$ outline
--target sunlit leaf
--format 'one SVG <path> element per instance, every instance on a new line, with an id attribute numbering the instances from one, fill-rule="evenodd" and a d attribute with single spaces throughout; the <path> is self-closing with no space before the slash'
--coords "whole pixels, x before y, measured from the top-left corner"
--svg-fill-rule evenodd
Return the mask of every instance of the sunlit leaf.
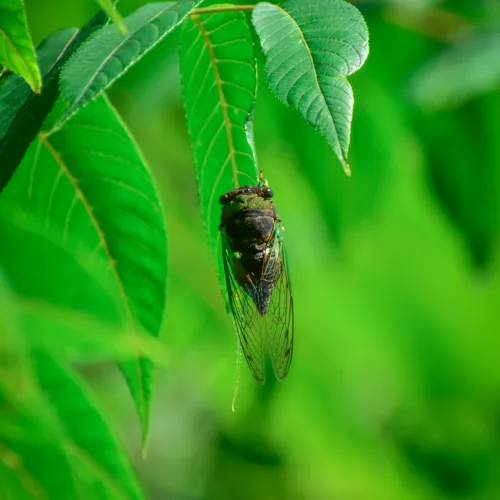
<path id="1" fill-rule="evenodd" d="M 124 20 L 127 32 L 122 34 L 117 25 L 110 25 L 100 31 L 86 43 L 68 63 L 62 72 L 60 85 L 62 94 L 69 102 L 69 106 L 64 112 L 57 126 L 60 127 L 62 123 L 80 108 L 95 98 L 107 88 L 131 66 L 139 60 L 150 50 L 183 21 L 190 11 L 198 5 L 201 0 L 181 0 L 175 3 L 171 2 L 152 3 L 142 7 Z"/>
<path id="2" fill-rule="evenodd" d="M 256 96 L 256 69 L 254 51 L 251 34 L 245 16 L 240 12 L 195 15 L 184 23 L 181 41 L 181 65 L 183 92 L 188 126 L 194 157 L 203 217 L 209 241 L 218 258 L 220 251 L 216 246 L 220 216 L 219 196 L 240 185 L 256 185 L 258 181 L 256 163 L 252 147 L 251 128 L 251 116 Z"/>
<path id="3" fill-rule="evenodd" d="M 266 59 L 265 68 L 267 81 L 277 98 L 285 104 L 299 112 L 301 116 L 325 137 L 343 165 L 347 174 L 351 173 L 347 162 L 353 107 L 353 91 L 346 77 L 362 67 L 368 55 L 368 31 L 362 15 L 355 7 L 343 0 L 318 0 L 310 3 L 299 0 L 287 0 L 279 6 L 264 2 L 257 4 L 252 13 L 252 20 L 258 34 Z"/>
<path id="4" fill-rule="evenodd" d="M 39 93 L 42 85 L 42 80 L 34 48 L 31 39 L 27 24 L 23 1 L 21 0 L 0 0 L 0 63 L 22 77 L 26 81 L 33 91 Z"/>
<path id="5" fill-rule="evenodd" d="M 107 21 L 105 14 L 100 12 L 78 32 L 73 29 L 66 29 L 49 36 L 40 46 L 37 52 L 43 79 L 43 92 L 35 95 L 21 77 L 11 76 L 7 82 L 0 87 L 0 134 L 0 192 L 6 186 L 29 146 L 36 136 L 58 96 L 58 80 L 61 69 L 73 52 L 97 29 Z"/>
<path id="6" fill-rule="evenodd" d="M 106 275 L 115 282 L 128 316 L 138 327 L 154 337 L 158 335 L 162 320 L 165 300 L 166 276 L 166 237 L 162 213 L 152 176 L 130 135 L 105 97 L 101 96 L 58 131 L 51 134 L 42 133 L 32 145 L 5 194 L 25 206 L 42 220 L 47 228 L 58 232 L 61 242 L 75 242 L 82 252 L 87 252 L 99 262 L 104 261 L 107 265 Z M 153 367 L 150 361 L 138 357 L 136 361 L 124 363 L 122 367 L 133 395 L 140 417 L 145 440 L 147 436 Z"/>
<path id="7" fill-rule="evenodd" d="M 68 449 L 83 461 L 94 477 L 94 481 L 100 485 L 101 494 L 92 498 L 108 499 L 113 498 L 125 500 L 143 498 L 138 485 L 121 449 L 118 444 L 101 412 L 76 376 L 53 358 L 45 354 L 37 353 L 34 357 L 34 370 L 40 386 L 43 390 L 48 401 L 54 410 L 60 425 L 66 436 Z"/>
<path id="8" fill-rule="evenodd" d="M 500 66 L 498 62 L 500 51 L 500 32 L 491 32 L 477 35 L 450 47 L 437 57 L 427 62 L 418 72 L 413 79 L 411 89 L 414 99 L 422 106 L 435 109 L 459 105 L 479 95 L 500 87 Z"/>

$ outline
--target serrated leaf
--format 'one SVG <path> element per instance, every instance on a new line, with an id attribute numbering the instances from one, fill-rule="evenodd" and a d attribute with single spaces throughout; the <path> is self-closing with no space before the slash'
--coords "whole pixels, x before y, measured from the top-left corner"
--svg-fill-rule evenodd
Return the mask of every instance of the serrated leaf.
<path id="1" fill-rule="evenodd" d="M 27 24 L 23 0 L 0 0 L 0 63 L 24 79 L 31 88 L 33 92 L 39 93 L 42 86 L 42 80 L 34 48 L 31 39 Z"/>
<path id="2" fill-rule="evenodd" d="M 224 13 L 196 15 L 186 21 L 182 33 L 180 51 L 183 92 L 187 121 L 195 163 L 203 218 L 209 241 L 215 253 L 215 258 L 219 262 L 219 252 L 216 243 L 220 221 L 219 196 L 240 185 L 257 185 L 258 175 L 252 143 L 250 122 L 256 96 L 256 65 L 251 33 L 244 14 L 237 12 Z"/>
<path id="3" fill-rule="evenodd" d="M 500 51 L 500 32 L 490 32 L 475 35 L 448 48 L 434 59 L 430 60 L 417 72 L 411 83 L 411 92 L 414 98 L 421 106 L 431 109 L 436 109 L 457 106 L 483 93 L 493 90 L 500 85 L 500 67 L 498 63 Z"/>
<path id="4" fill-rule="evenodd" d="M 39 94 L 34 94 L 20 77 L 11 76 L 7 82 L 0 87 L 0 143 L 0 192 L 4 189 L 21 161 L 29 146 L 36 136 L 58 96 L 58 79 L 61 68 L 73 52 L 97 29 L 104 25 L 108 17 L 102 12 L 96 15 L 78 33 L 73 29 L 68 29 L 55 33 L 46 39 L 40 46 L 37 52 L 43 79 L 43 92 Z"/>
<path id="5" fill-rule="evenodd" d="M 62 72 L 60 86 L 62 94 L 69 103 L 68 107 L 63 113 L 57 125 L 58 128 L 79 109 L 94 99 L 105 90 L 118 78 L 182 22 L 185 18 L 202 0 L 181 0 L 177 3 L 166 2 L 147 4 L 123 20 L 127 30 L 127 34 L 121 33 L 117 25 L 109 25 L 94 36 L 73 56 Z"/>
<path id="6" fill-rule="evenodd" d="M 78 242 L 82 251 L 96 257 L 96 262 L 105 261 L 108 267 L 107 273 L 115 283 L 128 316 L 139 329 L 154 337 L 158 336 L 164 312 L 166 280 L 166 236 L 162 213 L 152 176 L 130 135 L 105 97 L 101 96 L 69 121 L 62 129 L 51 134 L 42 133 L 32 145 L 8 188 L 3 194 L 20 203 L 43 220 L 46 227 L 58 232 L 61 242 Z M 148 432 L 153 366 L 150 360 L 139 358 L 134 362 L 128 362 L 121 365 L 137 406 L 145 440 Z"/>
<path id="7" fill-rule="evenodd" d="M 325 137 L 344 167 L 346 173 L 351 174 L 347 161 L 353 108 L 353 91 L 346 78 L 362 66 L 368 56 L 368 31 L 361 13 L 352 5 L 342 0 L 317 0 L 311 3 L 300 0 L 287 0 L 279 6 L 264 2 L 257 4 L 252 13 L 252 20 L 260 40 L 266 59 L 265 65 L 266 79 L 273 92 L 280 101 L 299 112 L 301 116 Z"/>
<path id="8" fill-rule="evenodd" d="M 92 474 L 94 481 L 99 487 L 97 495 L 95 488 L 92 498 L 112 499 L 139 499 L 143 497 L 132 471 L 108 424 L 86 390 L 75 374 L 70 371 L 52 357 L 41 353 L 35 353 L 34 358 L 34 369 L 38 382 L 55 413 L 61 427 L 66 436 L 68 449 L 82 460 Z"/>

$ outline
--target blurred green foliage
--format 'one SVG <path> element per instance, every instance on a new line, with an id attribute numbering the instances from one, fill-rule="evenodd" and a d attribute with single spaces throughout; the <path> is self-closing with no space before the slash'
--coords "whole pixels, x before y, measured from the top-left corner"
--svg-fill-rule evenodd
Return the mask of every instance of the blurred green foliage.
<path id="1" fill-rule="evenodd" d="M 259 163 L 276 194 L 275 201 L 285 226 L 296 308 L 296 346 L 291 371 L 285 382 L 258 386 L 244 368 L 234 414 L 230 402 L 236 382 L 236 337 L 224 305 L 201 221 L 193 164 L 181 101 L 176 36 L 166 39 L 112 87 L 110 95 L 154 170 L 165 209 L 170 245 L 170 284 L 162 337 L 171 354 L 171 365 L 157 376 L 148 460 L 140 459 L 139 425 L 127 389 L 114 368 L 95 366 L 85 371 L 126 444 L 149 499 L 275 499 L 500 499 L 500 318 L 500 143 L 497 130 L 500 117 L 500 81 L 494 79 L 485 86 L 475 81 L 477 58 L 462 58 L 460 71 L 434 73 L 440 84 L 427 87 L 428 97 L 449 95 L 466 80 L 472 84 L 459 104 L 433 99 L 433 109 L 421 108 L 412 91 L 421 68 L 436 64 L 445 53 L 488 33 L 500 31 L 500 8 L 496 0 L 400 1 L 358 1 L 354 3 L 362 10 L 370 30 L 370 56 L 364 68 L 350 78 L 356 99 L 350 157 L 352 179 L 346 177 L 325 141 L 271 96 L 261 76 L 254 122 Z M 26 0 L 28 21 L 35 44 L 58 28 L 83 25 L 96 9 L 94 0 Z M 119 10 L 124 17 L 140 5 L 140 0 L 121 0 Z"/>

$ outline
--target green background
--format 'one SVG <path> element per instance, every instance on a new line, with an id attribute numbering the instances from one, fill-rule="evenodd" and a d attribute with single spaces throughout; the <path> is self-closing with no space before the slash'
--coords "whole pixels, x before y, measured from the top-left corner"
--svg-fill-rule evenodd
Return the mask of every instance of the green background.
<path id="1" fill-rule="evenodd" d="M 140 430 L 132 400 L 117 368 L 106 365 L 85 368 L 85 373 L 123 441 L 149 499 L 205 500 L 254 499 L 495 499 L 500 498 L 500 140 L 500 77 L 486 58 L 483 68 L 476 57 L 455 57 L 455 71 L 439 74 L 426 90 L 432 109 L 411 97 L 419 69 L 455 46 L 500 29 L 500 4 L 494 0 L 407 1 L 357 2 L 369 25 L 371 53 L 365 66 L 350 78 L 356 96 L 350 159 L 353 176 L 349 179 L 324 140 L 270 94 L 260 74 L 255 129 L 259 163 L 276 194 L 276 205 L 284 223 L 295 302 L 296 342 L 291 372 L 284 383 L 255 384 L 246 366 L 242 366 L 235 414 L 230 409 L 236 382 L 236 336 L 226 312 L 201 221 L 193 163 L 184 119 L 177 54 L 177 33 L 166 39 L 114 85 L 109 95 L 136 138 L 158 181 L 169 233 L 169 291 L 162 338 L 170 353 L 170 367 L 157 372 L 148 459 L 140 458 Z M 95 12 L 94 0 L 26 0 L 28 20 L 35 44 L 54 31 L 69 26 L 80 26 Z M 454 104 L 443 98 L 465 83 L 465 98 Z M 127 15 L 144 2 L 120 0 L 120 13 Z"/>

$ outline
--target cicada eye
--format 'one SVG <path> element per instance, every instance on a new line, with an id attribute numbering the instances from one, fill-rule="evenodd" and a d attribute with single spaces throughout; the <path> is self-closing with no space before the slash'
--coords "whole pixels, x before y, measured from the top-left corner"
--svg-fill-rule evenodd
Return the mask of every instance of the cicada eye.
<path id="1" fill-rule="evenodd" d="M 264 187 L 262 190 L 262 197 L 266 199 L 271 198 L 274 196 L 273 190 L 272 189 L 268 187 Z"/>
<path id="2" fill-rule="evenodd" d="M 220 196 L 219 200 L 219 204 L 224 205 L 228 204 L 230 200 L 230 198 L 227 193 L 221 196 Z"/>

